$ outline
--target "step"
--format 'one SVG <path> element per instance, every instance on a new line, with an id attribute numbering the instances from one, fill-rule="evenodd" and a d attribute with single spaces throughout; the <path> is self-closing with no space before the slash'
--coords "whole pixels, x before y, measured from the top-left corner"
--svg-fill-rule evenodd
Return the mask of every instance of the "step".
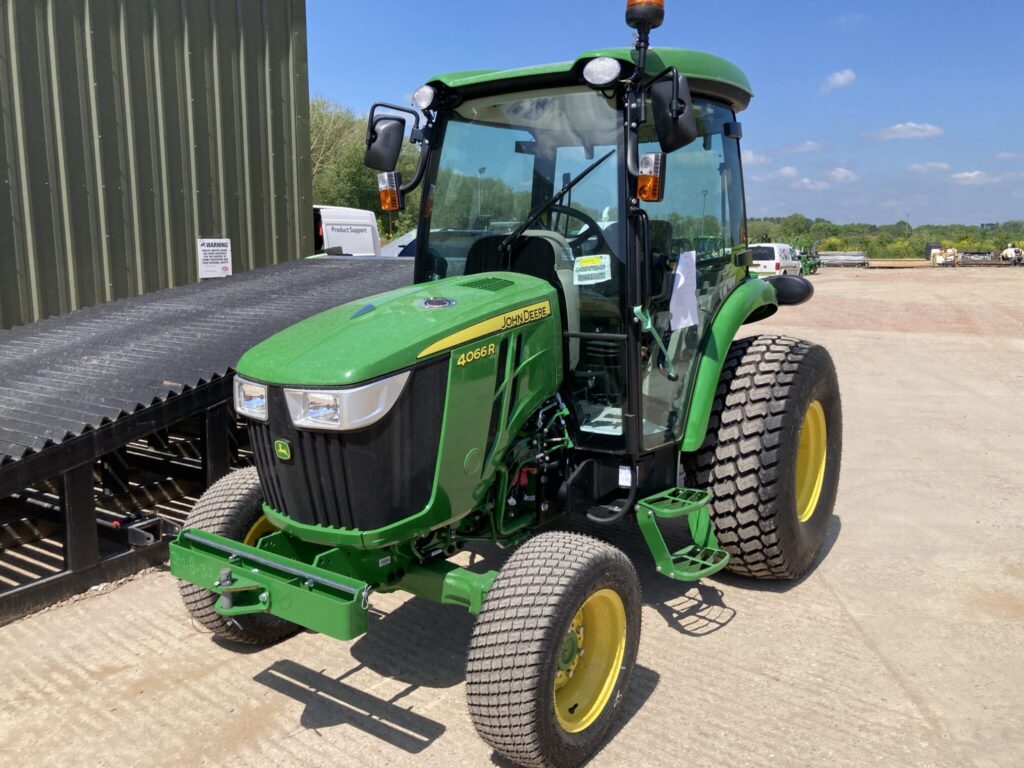
<path id="1" fill-rule="evenodd" d="M 695 489 L 674 487 L 653 495 L 639 501 L 637 506 L 643 506 L 657 517 L 668 518 L 675 518 L 707 506 L 711 499 L 711 492 Z"/>
<path id="2" fill-rule="evenodd" d="M 682 581 L 695 581 L 720 571 L 728 564 L 730 555 L 719 546 L 715 537 L 707 506 L 711 499 L 710 493 L 702 490 L 675 487 L 653 495 L 639 501 L 636 506 L 637 521 L 642 534 L 655 561 L 657 571 L 665 576 Z M 674 552 L 669 551 L 657 522 L 658 518 L 676 518 L 687 515 L 689 528 L 694 543 Z"/>

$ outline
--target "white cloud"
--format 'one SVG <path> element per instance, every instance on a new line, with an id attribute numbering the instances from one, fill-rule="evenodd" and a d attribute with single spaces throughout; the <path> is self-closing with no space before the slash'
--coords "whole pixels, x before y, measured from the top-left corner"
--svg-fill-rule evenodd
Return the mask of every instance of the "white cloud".
<path id="1" fill-rule="evenodd" d="M 817 181 L 804 177 L 792 183 L 792 188 L 810 191 L 819 191 L 827 189 L 830 187 L 829 183 L 824 181 Z"/>
<path id="2" fill-rule="evenodd" d="M 850 13 L 839 16 L 833 23 L 839 25 L 854 25 L 859 24 L 867 20 L 867 15 L 862 13 Z"/>
<path id="3" fill-rule="evenodd" d="M 836 167 L 827 174 L 834 182 L 841 183 L 849 183 L 857 181 L 859 177 L 857 174 L 847 169 L 840 167 Z"/>
<path id="4" fill-rule="evenodd" d="M 1001 152 L 996 154 L 996 158 L 1003 160 L 1011 160 L 1020 157 L 1019 153 L 1013 152 Z"/>
<path id="5" fill-rule="evenodd" d="M 941 127 L 928 123 L 903 122 L 887 127 L 872 136 L 881 140 L 921 139 L 940 136 L 945 133 Z"/>
<path id="6" fill-rule="evenodd" d="M 757 182 L 765 182 L 783 179 L 793 179 L 799 177 L 799 173 L 798 169 L 792 166 L 784 166 L 778 169 L 765 172 L 751 177 L 751 180 Z"/>
<path id="7" fill-rule="evenodd" d="M 969 172 L 961 172 L 953 174 L 951 178 L 958 184 L 976 186 L 992 184 L 997 183 L 1000 179 L 989 174 L 983 171 L 971 171 Z"/>
<path id="8" fill-rule="evenodd" d="M 788 154 L 801 154 L 817 152 L 822 150 L 824 146 L 822 143 L 809 140 L 800 144 L 788 146 L 781 149 L 780 152 Z"/>
<path id="9" fill-rule="evenodd" d="M 826 78 L 821 87 L 821 94 L 826 95 L 835 90 L 847 87 L 854 83 L 856 79 L 856 74 L 850 67 L 831 74 Z"/>
<path id="10" fill-rule="evenodd" d="M 925 162 L 923 163 L 917 163 L 907 166 L 907 170 L 914 173 L 927 173 L 935 171 L 946 171 L 950 170 L 950 164 L 943 162 Z"/>
<path id="11" fill-rule="evenodd" d="M 793 149 L 794 152 L 799 153 L 810 153 L 819 151 L 824 147 L 821 143 L 809 140 L 804 142 Z"/>
<path id="12" fill-rule="evenodd" d="M 743 148 L 742 155 L 743 164 L 749 167 L 767 164 L 772 160 L 769 156 L 760 154 L 753 150 Z"/>

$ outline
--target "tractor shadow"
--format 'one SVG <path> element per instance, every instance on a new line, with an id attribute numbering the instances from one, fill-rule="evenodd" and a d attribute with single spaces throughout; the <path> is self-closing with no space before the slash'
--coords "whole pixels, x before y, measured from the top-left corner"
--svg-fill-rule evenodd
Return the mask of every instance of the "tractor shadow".
<path id="1" fill-rule="evenodd" d="M 656 570 L 652 556 L 633 517 L 628 515 L 622 521 L 608 525 L 593 524 L 584 519 L 568 522 L 563 528 L 597 538 L 621 549 L 633 563 L 641 583 L 643 604 L 657 611 L 668 627 L 686 636 L 699 637 L 714 633 L 729 624 L 735 616 L 735 611 L 725 603 L 723 592 L 707 579 L 696 582 L 678 582 L 660 575 Z M 678 549 L 691 542 L 685 519 L 660 521 L 662 532 L 671 551 Z"/>
<path id="2" fill-rule="evenodd" d="M 447 731 L 443 724 L 403 707 L 399 701 L 420 688 L 445 689 L 461 684 L 465 678 L 465 664 L 475 618 L 461 607 L 435 604 L 415 598 L 400 603 L 390 610 L 371 608 L 369 631 L 349 646 L 356 665 L 337 678 L 287 659 L 277 660 L 252 679 L 305 705 L 300 721 L 304 728 L 319 729 L 346 724 L 413 755 L 423 751 Z M 838 516 L 832 519 L 822 549 L 808 573 L 794 582 L 760 581 L 724 573 L 693 583 L 679 583 L 659 575 L 637 525 L 629 517 L 613 525 L 594 525 L 585 520 L 567 521 L 558 528 L 590 535 L 622 549 L 634 564 L 641 581 L 644 605 L 654 609 L 671 629 L 689 637 L 702 637 L 718 631 L 731 623 L 737 612 L 726 603 L 726 593 L 720 588 L 775 592 L 789 591 L 810 577 L 835 544 L 842 528 Z M 622 712 L 608 733 L 609 742 L 645 704 L 659 683 L 658 672 L 637 665 Z M 489 544 L 475 544 L 462 554 L 459 563 L 475 570 L 500 569 L 511 552 Z M 386 700 L 346 682 L 346 678 L 366 669 L 406 686 Z M 672 550 L 690 542 L 686 522 L 664 520 L 663 533 Z M 491 762 L 502 767 L 513 765 L 495 753 Z M 251 651 L 230 644 L 231 650 Z"/>
<path id="3" fill-rule="evenodd" d="M 584 519 L 568 521 L 561 528 L 592 536 L 620 548 L 632 561 L 640 578 L 644 604 L 656 610 L 668 626 L 686 636 L 699 637 L 714 633 L 728 625 L 737 613 L 727 604 L 725 592 L 717 586 L 753 591 L 783 593 L 795 588 L 810 578 L 837 542 L 842 526 L 839 516 L 833 516 L 821 548 L 813 564 L 801 578 L 791 581 L 769 581 L 750 578 L 724 571 L 696 582 L 676 582 L 657 573 L 652 557 L 634 520 L 628 514 L 622 521 L 609 525 L 594 524 Z M 670 550 L 674 551 L 692 542 L 685 519 L 661 520 L 659 524 Z"/>
<path id="4" fill-rule="evenodd" d="M 361 670 L 363 665 L 358 665 L 337 679 L 288 659 L 281 659 L 253 677 L 255 681 L 304 705 L 299 724 L 314 731 L 346 724 L 411 754 L 420 753 L 445 733 L 445 725 L 396 704 L 416 687 L 411 686 L 386 700 L 345 682 L 345 678 Z"/>
<path id="5" fill-rule="evenodd" d="M 466 659 L 475 618 L 462 607 L 436 604 L 425 600 L 409 599 L 389 610 L 371 606 L 368 631 L 348 647 L 356 665 L 337 677 L 305 666 L 291 659 L 278 660 L 254 676 L 255 681 L 304 705 L 299 724 L 306 729 L 317 730 L 348 725 L 410 754 L 422 752 L 445 733 L 446 725 L 402 706 L 402 700 L 421 688 L 442 690 L 464 682 Z M 366 670 L 405 686 L 387 700 L 365 690 L 347 679 Z M 499 569 L 509 554 L 487 544 L 463 555 L 462 563 L 478 570 Z M 393 599 L 385 595 L 384 601 L 393 603 Z"/>

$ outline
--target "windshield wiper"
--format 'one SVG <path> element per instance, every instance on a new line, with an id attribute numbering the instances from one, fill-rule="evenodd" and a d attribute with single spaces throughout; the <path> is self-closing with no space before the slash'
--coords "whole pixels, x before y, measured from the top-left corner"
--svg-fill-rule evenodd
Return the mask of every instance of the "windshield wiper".
<path id="1" fill-rule="evenodd" d="M 503 252 L 510 256 L 512 244 L 521 237 L 526 230 L 536 222 L 543 213 L 553 205 L 557 203 L 582 180 L 606 160 L 614 154 L 616 150 L 612 149 L 605 155 L 597 160 L 572 179 L 556 193 L 531 213 L 524 222 L 520 225 L 502 241 L 499 247 L 499 252 Z"/>

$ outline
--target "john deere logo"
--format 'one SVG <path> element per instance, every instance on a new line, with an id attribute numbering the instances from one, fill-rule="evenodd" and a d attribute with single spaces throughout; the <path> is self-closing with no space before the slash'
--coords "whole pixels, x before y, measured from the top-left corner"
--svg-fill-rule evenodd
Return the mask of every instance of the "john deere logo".
<path id="1" fill-rule="evenodd" d="M 290 445 L 287 440 L 277 439 L 274 443 L 274 450 L 277 457 L 280 461 L 287 462 L 292 459 L 292 454 Z"/>

